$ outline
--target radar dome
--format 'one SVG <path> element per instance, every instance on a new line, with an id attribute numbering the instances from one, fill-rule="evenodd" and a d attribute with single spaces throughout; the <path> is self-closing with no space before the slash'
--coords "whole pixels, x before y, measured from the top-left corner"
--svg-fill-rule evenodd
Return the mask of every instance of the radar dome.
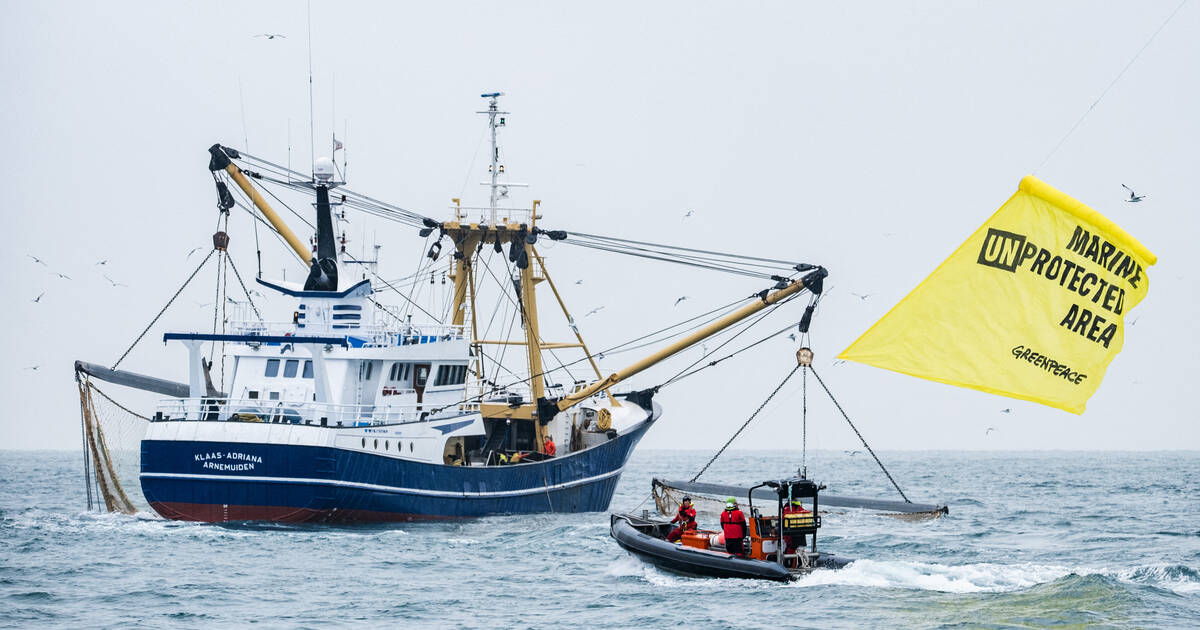
<path id="1" fill-rule="evenodd" d="M 313 169 L 314 177 L 320 181 L 329 181 L 335 176 L 335 169 L 333 161 L 326 157 L 319 157 L 314 163 Z"/>

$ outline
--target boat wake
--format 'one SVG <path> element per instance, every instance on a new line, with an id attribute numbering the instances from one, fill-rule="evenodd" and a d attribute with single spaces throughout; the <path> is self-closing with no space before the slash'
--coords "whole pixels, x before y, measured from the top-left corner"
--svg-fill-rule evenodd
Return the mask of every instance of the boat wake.
<path id="1" fill-rule="evenodd" d="M 919 590 L 952 593 L 993 593 L 1017 591 L 1056 581 L 1069 576 L 1096 576 L 1131 584 L 1168 590 L 1178 594 L 1200 593 L 1200 571 L 1183 565 L 1149 565 L 1118 570 L 1107 568 L 1075 568 L 1027 563 L 1009 565 L 989 563 L 950 565 L 904 561 L 886 561 L 858 560 L 839 571 L 817 571 L 788 585 L 801 588 L 832 585 Z"/>

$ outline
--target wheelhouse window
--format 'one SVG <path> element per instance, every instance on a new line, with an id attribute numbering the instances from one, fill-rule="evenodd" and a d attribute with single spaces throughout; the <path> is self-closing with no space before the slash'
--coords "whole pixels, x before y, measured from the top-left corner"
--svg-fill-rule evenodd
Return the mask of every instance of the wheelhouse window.
<path id="1" fill-rule="evenodd" d="M 294 378 L 297 374 L 300 360 L 292 359 L 286 361 L 284 367 L 284 378 Z"/>
<path id="2" fill-rule="evenodd" d="M 308 379 L 313 379 L 313 365 L 311 360 L 305 360 L 303 368 L 303 378 Z"/>
<path id="3" fill-rule="evenodd" d="M 252 400 L 260 398 L 259 397 L 259 392 L 256 390 L 249 390 L 248 393 L 248 398 Z"/>
<path id="4" fill-rule="evenodd" d="M 435 380 L 435 386 L 463 384 L 465 382 L 466 366 L 443 365 L 439 366 Z"/>
<path id="5" fill-rule="evenodd" d="M 279 374 L 280 359 L 268 359 L 266 364 L 265 375 L 267 377 L 275 377 Z"/>

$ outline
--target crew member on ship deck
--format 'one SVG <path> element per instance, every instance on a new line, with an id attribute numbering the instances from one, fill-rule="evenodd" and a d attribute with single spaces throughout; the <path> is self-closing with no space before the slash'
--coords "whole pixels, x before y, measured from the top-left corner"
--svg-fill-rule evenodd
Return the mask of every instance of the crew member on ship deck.
<path id="1" fill-rule="evenodd" d="M 556 454 L 556 446 L 550 435 L 546 435 L 544 442 L 543 447 L 544 454 L 548 457 L 554 457 Z"/>
<path id="2" fill-rule="evenodd" d="M 667 536 L 667 542 L 675 542 L 679 540 L 685 531 L 693 531 L 697 529 L 696 516 L 696 511 L 690 498 L 685 496 L 682 500 L 676 515 L 670 523 L 679 523 Z"/>

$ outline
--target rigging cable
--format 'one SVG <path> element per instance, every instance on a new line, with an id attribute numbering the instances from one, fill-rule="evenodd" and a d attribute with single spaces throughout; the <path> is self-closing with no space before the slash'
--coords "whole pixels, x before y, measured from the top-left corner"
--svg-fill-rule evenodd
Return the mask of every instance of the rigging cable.
<path id="1" fill-rule="evenodd" d="M 617 242 L 685 251 L 689 252 L 764 262 L 776 263 L 788 267 L 794 266 L 797 262 L 735 254 L 729 254 L 713 251 L 646 242 L 577 232 L 572 232 L 572 236 L 600 240 L 605 240 Z"/>
<path id="2" fill-rule="evenodd" d="M 800 322 L 794 322 L 777 331 L 773 332 L 762 338 L 721 358 L 712 361 L 705 365 L 686 373 L 673 378 L 659 386 L 660 388 L 673 383 L 680 381 L 708 368 L 712 367 L 736 355 L 749 350 L 789 330 Z M 715 351 L 720 349 L 720 345 L 714 351 L 709 353 L 700 359 L 700 361 L 716 352 Z"/>
<path id="3" fill-rule="evenodd" d="M 250 290 L 246 290 L 246 283 L 241 281 L 241 275 L 238 271 L 238 265 L 233 264 L 233 257 L 228 255 L 229 261 L 229 265 L 233 270 L 234 277 L 238 278 L 238 284 L 241 284 L 241 292 L 246 294 L 246 301 L 250 302 L 250 306 L 254 311 L 254 317 L 258 317 L 259 323 L 264 323 L 263 314 L 258 312 L 258 306 L 254 304 L 254 300 L 250 295 Z"/>
<path id="4" fill-rule="evenodd" d="M 875 453 L 868 444 L 839 403 L 825 384 L 815 369 L 809 366 L 817 380 L 833 402 L 839 411 L 855 433 L 859 438 L 863 445 L 872 456 L 881 469 L 906 503 L 912 503 L 902 490 Z"/>
<path id="5" fill-rule="evenodd" d="M 807 445 L 807 375 L 808 371 L 807 366 L 802 375 L 802 459 L 801 476 L 807 479 L 807 467 L 806 463 Z"/>
<path id="6" fill-rule="evenodd" d="M 176 292 L 133 342 L 113 365 L 111 369 L 116 369 L 119 365 L 165 312 L 191 281 L 199 272 L 217 250 L 213 248 Z"/>
<path id="7" fill-rule="evenodd" d="M 721 448 L 689 481 L 694 482 L 703 474 L 743 431 L 751 422 L 785 385 L 801 366 L 797 364 L 776 388 Z"/>
<path id="8" fill-rule="evenodd" d="M 1075 131 L 1092 111 L 1123 76 L 1166 26 L 1189 0 L 1182 0 L 1179 4 L 1122 69 L 1104 89 L 1101 93 L 1084 112 L 1076 122 L 1050 151 L 1041 162 L 1033 171 L 1035 175 L 1049 160 Z"/>
<path id="9" fill-rule="evenodd" d="M 389 282 L 381 277 L 373 270 L 368 268 L 366 263 L 357 259 L 347 252 L 344 252 L 345 257 L 350 259 L 351 261 L 359 264 L 370 273 L 373 277 L 381 282 L 396 293 L 401 297 L 431 318 L 439 324 L 443 324 L 442 320 L 423 308 L 418 304 L 407 297 L 398 289 Z"/>
<path id="10" fill-rule="evenodd" d="M 720 361 L 715 361 L 692 372 L 683 374 L 709 356 L 728 344 L 760 322 L 773 312 L 779 307 L 795 298 L 799 293 L 782 300 L 764 310 L 762 314 L 729 338 L 716 347 L 713 351 L 701 357 L 658 386 L 659 389 L 718 363 Z M 765 341 L 770 338 L 785 331 L 795 324 L 789 324 L 786 328 L 770 335 L 739 351 L 746 350 Z"/>

